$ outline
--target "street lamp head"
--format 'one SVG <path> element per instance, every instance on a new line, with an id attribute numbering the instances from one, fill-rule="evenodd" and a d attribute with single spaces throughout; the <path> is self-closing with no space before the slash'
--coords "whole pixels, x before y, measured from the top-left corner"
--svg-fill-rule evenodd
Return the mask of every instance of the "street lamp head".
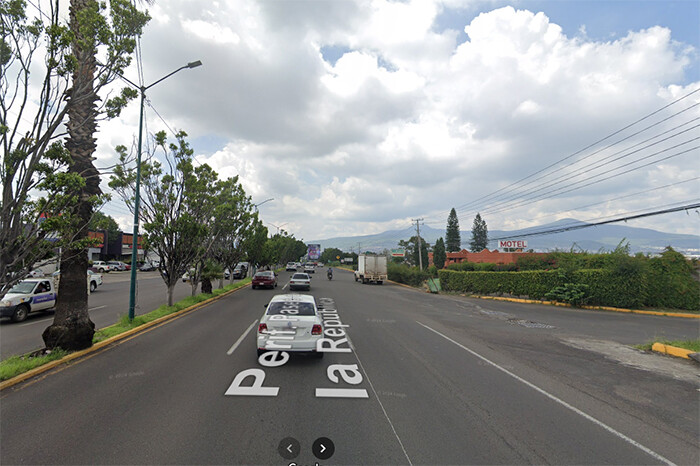
<path id="1" fill-rule="evenodd" d="M 198 61 L 191 62 L 187 64 L 187 67 L 190 68 L 194 68 L 202 65 L 202 63 L 200 60 L 196 60 Z"/>

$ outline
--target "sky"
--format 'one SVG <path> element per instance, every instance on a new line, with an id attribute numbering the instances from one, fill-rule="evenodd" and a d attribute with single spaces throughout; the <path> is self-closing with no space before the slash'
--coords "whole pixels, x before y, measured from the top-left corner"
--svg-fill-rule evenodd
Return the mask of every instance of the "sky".
<path id="1" fill-rule="evenodd" d="M 213 166 L 221 178 L 237 176 L 255 204 L 274 198 L 259 206 L 260 217 L 273 234 L 279 228 L 305 241 L 404 229 L 409 238 L 413 219 L 421 218 L 431 227 L 444 228 L 450 208 L 456 207 L 462 230 L 468 230 L 478 211 L 491 229 L 512 229 L 541 225 L 564 218 L 594 221 L 695 203 L 700 199 L 700 158 L 699 139 L 700 90 L 700 1 L 484 1 L 436 0 L 392 1 L 277 1 L 261 0 L 213 1 L 159 0 L 148 7 L 152 18 L 141 40 L 141 54 L 146 85 L 190 61 L 201 60 L 204 66 L 184 70 L 148 90 L 146 132 L 186 130 L 198 162 Z M 132 145 L 138 131 L 138 105 L 135 101 L 118 118 L 100 124 L 96 165 L 104 168 L 116 163 L 115 145 Z M 700 213 L 686 211 L 627 222 L 629 226 L 646 227 L 674 233 L 700 233 Z M 133 222 L 127 208 L 116 197 L 102 209 L 129 231 Z M 139 80 L 135 66 L 125 76 Z M 106 175 L 101 186 L 109 192 Z"/>

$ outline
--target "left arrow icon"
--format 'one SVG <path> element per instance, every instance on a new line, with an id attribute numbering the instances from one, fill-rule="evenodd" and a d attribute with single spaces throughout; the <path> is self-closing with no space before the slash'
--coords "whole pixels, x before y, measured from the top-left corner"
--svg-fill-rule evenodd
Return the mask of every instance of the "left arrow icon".
<path id="1" fill-rule="evenodd" d="M 288 437 L 281 440 L 278 446 L 278 453 L 284 458 L 290 460 L 295 458 L 299 455 L 300 451 L 300 443 L 295 439 L 291 437 Z"/>

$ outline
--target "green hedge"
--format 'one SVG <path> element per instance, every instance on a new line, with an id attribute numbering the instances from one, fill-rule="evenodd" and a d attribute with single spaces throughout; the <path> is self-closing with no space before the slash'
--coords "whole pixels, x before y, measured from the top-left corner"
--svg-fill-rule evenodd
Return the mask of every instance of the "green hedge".
<path id="1" fill-rule="evenodd" d="M 466 292 L 480 294 L 506 294 L 518 296 L 526 296 L 532 299 L 544 299 L 547 294 L 555 288 L 570 283 L 587 285 L 586 304 L 603 305 L 618 307 L 638 307 L 645 304 L 644 281 L 640 276 L 628 277 L 621 276 L 609 270 L 580 270 L 566 274 L 556 271 L 490 272 L 462 272 L 447 270 L 440 270 L 439 275 L 442 289 L 448 291 Z"/>
<path id="2" fill-rule="evenodd" d="M 430 277 L 430 273 L 425 271 L 421 271 L 416 267 L 410 267 L 406 265 L 400 264 L 388 263 L 388 279 L 400 283 L 406 284 L 412 286 L 419 286 Z"/>

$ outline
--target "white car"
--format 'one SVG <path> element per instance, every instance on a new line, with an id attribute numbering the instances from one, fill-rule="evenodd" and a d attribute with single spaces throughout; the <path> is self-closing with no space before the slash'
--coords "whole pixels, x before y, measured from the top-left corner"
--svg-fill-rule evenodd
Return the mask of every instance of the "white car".
<path id="1" fill-rule="evenodd" d="M 97 290 L 97 287 L 103 284 L 103 277 L 101 274 L 93 272 L 91 269 L 87 271 L 88 276 L 88 280 L 90 292 L 93 292 Z M 52 277 L 54 277 L 57 284 L 60 277 L 60 270 L 52 273 Z"/>
<path id="2" fill-rule="evenodd" d="M 288 262 L 286 266 L 286 271 L 296 271 L 297 269 L 296 263 L 292 262 Z"/>
<path id="3" fill-rule="evenodd" d="M 302 352 L 312 353 L 319 358 L 323 358 L 323 352 L 316 352 L 317 341 L 323 338 L 323 322 L 319 314 L 314 297 L 309 295 L 293 294 L 275 295 L 267 306 L 264 315 L 260 318 L 257 334 L 257 351 L 259 356 L 267 351 Z"/>
<path id="4" fill-rule="evenodd" d="M 315 273 L 315 267 L 313 264 L 309 263 L 305 264 L 304 267 L 303 271 L 308 274 L 311 273 Z"/>
<path id="5" fill-rule="evenodd" d="M 104 261 L 93 261 L 93 263 L 92 267 L 96 269 L 98 272 L 103 273 L 109 273 L 112 269 L 113 271 L 113 267 L 106 262 Z"/>
<path id="6" fill-rule="evenodd" d="M 300 289 L 310 290 L 311 279 L 309 275 L 305 273 L 294 273 L 289 282 L 289 286 L 290 290 Z"/>

